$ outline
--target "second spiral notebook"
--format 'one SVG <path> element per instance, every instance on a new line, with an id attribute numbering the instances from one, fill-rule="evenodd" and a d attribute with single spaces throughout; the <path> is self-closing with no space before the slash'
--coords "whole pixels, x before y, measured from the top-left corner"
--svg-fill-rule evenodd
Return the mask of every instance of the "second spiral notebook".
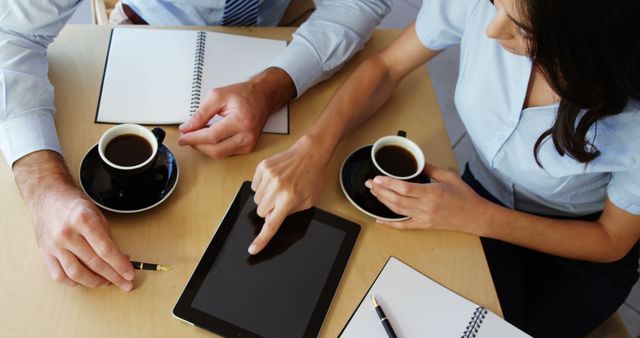
<path id="1" fill-rule="evenodd" d="M 286 41 L 251 37 L 213 32 L 143 28 L 113 28 L 111 35 L 96 116 L 96 122 L 107 123 L 178 124 L 187 120 L 201 104 L 210 89 L 216 88 L 247 80 L 268 67 L 286 47 Z M 263 128 L 263 132 L 285 134 L 289 133 L 288 120 L 288 106 L 271 115 Z M 223 117 L 217 116 L 209 123 L 214 123 Z"/>
<path id="2" fill-rule="evenodd" d="M 394 257 L 390 257 L 382 270 L 341 333 L 340 338 L 377 337 L 386 338 L 387 334 L 370 302 L 371 295 L 375 296 L 376 300 L 384 309 L 386 316 L 398 337 L 476 338 L 484 337 L 491 338 L 516 338 L 529 336 L 487 309 L 464 298 L 426 276 Z"/>

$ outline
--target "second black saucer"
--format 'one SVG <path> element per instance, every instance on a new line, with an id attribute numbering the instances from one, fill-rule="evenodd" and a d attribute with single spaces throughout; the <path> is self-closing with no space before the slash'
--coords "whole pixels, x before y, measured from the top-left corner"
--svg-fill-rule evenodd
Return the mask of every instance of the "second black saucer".
<path id="1" fill-rule="evenodd" d="M 375 178 L 375 172 L 371 158 L 371 153 L 372 145 L 368 145 L 358 149 L 349 155 L 342 164 L 340 175 L 340 182 L 343 192 L 349 201 L 357 208 L 364 213 L 374 218 L 389 221 L 400 221 L 410 218 L 395 213 L 377 199 L 364 184 L 367 180 Z M 418 183 L 429 183 L 429 178 L 421 174 L 416 181 Z"/>
<path id="2" fill-rule="evenodd" d="M 82 161 L 80 169 L 80 185 L 87 196 L 97 205 L 106 210 L 122 213 L 133 213 L 148 210 L 163 202 L 173 191 L 177 183 L 179 174 L 177 161 L 169 149 L 163 145 L 159 145 L 157 159 L 153 167 L 146 172 L 134 178 L 113 176 L 108 172 L 100 158 L 97 144 L 87 153 Z"/>

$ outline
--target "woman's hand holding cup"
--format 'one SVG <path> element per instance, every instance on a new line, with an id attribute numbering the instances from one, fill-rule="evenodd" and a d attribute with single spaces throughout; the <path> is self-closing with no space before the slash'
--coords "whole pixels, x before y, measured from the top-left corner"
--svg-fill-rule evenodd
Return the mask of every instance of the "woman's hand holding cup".
<path id="1" fill-rule="evenodd" d="M 395 213 L 411 217 L 403 221 L 397 221 L 375 220 L 380 224 L 399 229 L 437 229 L 463 231 L 477 234 L 477 229 L 472 228 L 474 224 L 481 224 L 478 219 L 487 213 L 481 211 L 491 210 L 487 202 L 480 197 L 455 173 L 429 164 L 425 162 L 423 153 L 417 145 L 399 134 L 399 136 L 389 136 L 379 139 L 372 148 L 372 161 L 380 174 L 364 183 L 375 197 Z M 422 173 L 438 182 L 428 184 L 414 183 L 416 177 Z M 401 148 L 387 150 L 399 152 L 397 154 L 380 154 L 380 150 L 388 147 Z M 412 155 L 414 164 L 408 164 L 409 168 L 401 168 L 403 163 L 413 163 L 409 160 L 401 158 Z M 385 156 L 397 159 L 394 161 L 384 160 Z M 390 169 L 394 166 L 399 167 Z"/>

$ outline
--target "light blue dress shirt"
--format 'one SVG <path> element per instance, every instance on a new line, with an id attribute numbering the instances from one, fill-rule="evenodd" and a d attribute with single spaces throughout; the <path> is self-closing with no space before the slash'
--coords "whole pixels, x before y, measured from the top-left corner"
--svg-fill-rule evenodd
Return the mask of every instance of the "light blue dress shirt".
<path id="1" fill-rule="evenodd" d="M 53 89 L 47 77 L 46 50 L 78 6 L 81 0 L 0 0 L 0 149 L 10 166 L 23 156 L 34 151 L 47 149 L 61 152 L 54 125 L 54 115 L 55 111 Z M 310 18 L 294 33 L 292 41 L 271 65 L 285 70 L 292 77 L 299 96 L 317 82 L 327 78 L 341 66 L 345 61 L 362 48 L 384 16 L 389 12 L 392 0 L 321 0 L 316 2 L 316 9 Z M 225 0 L 131 0 L 126 2 L 149 23 L 155 25 L 219 25 L 222 19 Z M 258 16 L 258 25 L 277 25 L 291 0 L 262 0 Z"/>
<path id="2" fill-rule="evenodd" d="M 600 156 L 588 164 L 579 163 L 568 156 L 560 156 L 550 139 L 542 145 L 539 154 L 543 169 L 536 164 L 534 156 L 534 144 L 541 134 L 552 126 L 559 105 L 523 108 L 533 62 L 527 57 L 514 55 L 503 49 L 498 41 L 488 38 L 484 32 L 497 11 L 489 0 L 424 0 L 416 24 L 417 36 L 428 49 L 439 50 L 459 43 L 461 47 L 460 67 L 455 96 L 456 107 L 476 150 L 469 163 L 471 171 L 487 190 L 507 206 L 520 210 L 552 216 L 569 216 L 584 215 L 602 210 L 607 197 L 618 207 L 636 215 L 640 215 L 640 102 L 631 99 L 623 113 L 600 120 L 587 136 L 601 152 Z"/>

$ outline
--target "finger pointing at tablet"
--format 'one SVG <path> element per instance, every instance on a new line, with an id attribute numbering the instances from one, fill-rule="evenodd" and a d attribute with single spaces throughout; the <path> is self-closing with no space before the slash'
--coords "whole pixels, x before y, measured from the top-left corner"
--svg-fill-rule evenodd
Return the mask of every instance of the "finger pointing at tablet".
<path id="1" fill-rule="evenodd" d="M 258 206 L 257 212 L 260 217 L 265 217 L 265 223 L 261 231 L 249 248 L 249 254 L 256 254 L 264 248 L 279 229 L 286 216 L 295 212 L 307 209 L 313 206 L 321 187 L 322 175 L 328 161 L 326 157 L 318 156 L 319 152 L 313 150 L 313 142 L 309 139 L 303 137 L 287 150 L 263 161 L 258 165 L 253 179 L 252 188 L 255 192 L 254 201 Z"/>
<path id="2" fill-rule="evenodd" d="M 264 249 L 269 242 L 274 236 L 287 215 L 289 213 L 282 209 L 277 209 L 272 213 L 268 214 L 266 218 L 265 217 L 265 222 L 260 232 L 248 249 L 248 252 L 253 255 L 257 254 Z"/>

